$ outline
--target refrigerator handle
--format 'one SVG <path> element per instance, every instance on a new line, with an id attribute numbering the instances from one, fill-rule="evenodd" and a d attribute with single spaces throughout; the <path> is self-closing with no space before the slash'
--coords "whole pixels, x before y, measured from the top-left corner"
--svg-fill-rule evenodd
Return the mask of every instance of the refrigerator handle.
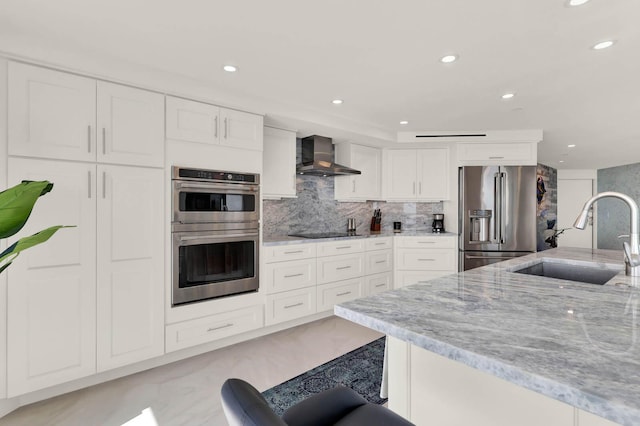
<path id="1" fill-rule="evenodd" d="M 502 174 L 498 172 L 494 174 L 494 216 L 493 223 L 494 221 L 493 232 L 493 241 L 496 243 L 500 243 L 500 235 L 502 218 L 501 217 L 501 197 L 502 193 L 501 188 L 501 183 L 500 174 Z"/>
<path id="2" fill-rule="evenodd" d="M 499 243 L 504 245 L 505 241 L 504 239 L 506 234 L 506 225 L 503 217 L 508 217 L 506 211 L 508 203 L 505 200 L 505 193 L 506 181 L 507 177 L 505 173 L 501 171 L 500 176 L 500 236 Z"/>

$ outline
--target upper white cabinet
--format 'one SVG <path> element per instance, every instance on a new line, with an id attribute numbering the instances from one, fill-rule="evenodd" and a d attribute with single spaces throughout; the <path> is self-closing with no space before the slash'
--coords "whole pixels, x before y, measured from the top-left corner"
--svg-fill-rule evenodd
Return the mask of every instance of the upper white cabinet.
<path id="1" fill-rule="evenodd" d="M 224 108 L 200 102 L 167 96 L 166 101 L 166 137 L 171 139 L 210 144 L 253 150 L 262 150 L 263 140 L 263 120 L 262 116 Z"/>
<path id="2" fill-rule="evenodd" d="M 101 162 L 130 165 L 160 167 L 164 166 L 164 96 L 160 94 L 120 85 L 97 81 L 97 109 L 99 140 L 97 155 L 97 160 Z"/>
<path id="3" fill-rule="evenodd" d="M 9 62 L 8 69 L 8 151 L 10 155 L 17 155 L 75 160 L 96 160 L 96 89 L 95 80 L 74 75 L 19 63 Z"/>
<path id="4" fill-rule="evenodd" d="M 361 175 L 335 176 L 335 198 L 339 200 L 354 200 L 359 201 L 380 199 L 381 195 L 381 149 L 349 143 L 344 143 L 335 145 L 335 154 L 336 162 L 361 171 Z"/>
<path id="5" fill-rule="evenodd" d="M 296 133 L 292 131 L 268 127 L 264 127 L 263 173 L 261 179 L 261 187 L 263 198 L 289 198 L 296 197 Z"/>
<path id="6" fill-rule="evenodd" d="M 458 161 L 459 165 L 537 165 L 537 142 L 522 142 L 512 143 L 504 142 L 502 143 L 458 143 L 457 147 L 458 151 Z"/>
<path id="7" fill-rule="evenodd" d="M 429 148 L 416 150 L 387 150 L 386 155 L 386 199 L 393 200 L 440 201 L 450 199 L 449 188 L 450 175 L 449 154 L 449 148 Z"/>
<path id="8" fill-rule="evenodd" d="M 10 62 L 8 83 L 9 155 L 72 160 L 97 161 L 120 164 L 162 167 L 164 162 L 164 138 L 163 123 L 164 95 L 134 88 L 98 81 L 92 79 L 24 64 Z"/>

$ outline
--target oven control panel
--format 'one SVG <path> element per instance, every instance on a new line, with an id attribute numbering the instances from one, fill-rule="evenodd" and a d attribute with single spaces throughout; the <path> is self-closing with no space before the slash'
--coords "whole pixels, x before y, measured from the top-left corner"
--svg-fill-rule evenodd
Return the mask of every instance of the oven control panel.
<path id="1" fill-rule="evenodd" d="M 255 174 L 239 173 L 226 171 L 222 171 L 199 169 L 185 168 L 173 166 L 173 179 L 197 180 L 202 181 L 216 181 L 233 182 L 253 184 L 259 184 L 259 175 Z"/>

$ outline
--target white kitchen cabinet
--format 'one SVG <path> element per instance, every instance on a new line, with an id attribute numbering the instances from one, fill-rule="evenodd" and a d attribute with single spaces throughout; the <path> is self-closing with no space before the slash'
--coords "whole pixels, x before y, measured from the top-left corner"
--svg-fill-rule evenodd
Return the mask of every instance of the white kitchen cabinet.
<path id="1" fill-rule="evenodd" d="M 320 312 L 334 309 L 334 305 L 352 300 L 364 296 L 364 279 L 360 277 L 328 283 L 317 286 L 317 310 Z"/>
<path id="2" fill-rule="evenodd" d="M 381 250 L 369 252 L 365 252 L 365 271 L 366 275 L 375 274 L 392 270 L 393 262 L 393 250 Z"/>
<path id="3" fill-rule="evenodd" d="M 416 150 L 388 150 L 386 160 L 386 199 L 390 200 L 421 201 L 441 201 L 450 199 L 449 189 L 450 173 L 449 148 L 429 148 Z"/>
<path id="4" fill-rule="evenodd" d="M 381 150 L 378 148 L 348 143 L 342 143 L 335 146 L 335 162 L 355 169 L 361 171 L 360 175 L 335 176 L 335 199 L 340 200 L 353 200 L 357 201 L 374 200 L 380 199 L 381 195 L 381 169 L 382 157 Z"/>
<path id="5" fill-rule="evenodd" d="M 297 289 L 316 285 L 316 258 L 311 259 L 307 259 L 279 262 L 265 264 L 263 279 L 267 294 L 279 293 L 279 292 Z"/>
<path id="6" fill-rule="evenodd" d="M 367 296 L 393 289 L 393 272 L 392 271 L 371 275 L 364 276 L 364 292 L 366 296 Z"/>
<path id="7" fill-rule="evenodd" d="M 14 155 L 75 160 L 96 160 L 96 91 L 95 80 L 79 76 L 15 62 L 8 62 L 8 151 L 10 155 Z"/>
<path id="8" fill-rule="evenodd" d="M 537 142 L 520 142 L 506 143 L 458 143 L 457 148 L 458 152 L 457 156 L 459 165 L 537 165 Z"/>
<path id="9" fill-rule="evenodd" d="M 210 144 L 253 150 L 262 150 L 263 140 L 263 116 L 225 108 L 201 102 L 167 96 L 166 101 L 167 105 L 166 112 L 166 137 L 171 139 Z"/>
<path id="10" fill-rule="evenodd" d="M 97 249 L 98 268 L 97 283 L 97 368 L 99 372 L 162 355 L 164 350 L 164 257 L 163 170 L 156 169 L 98 165 L 98 218 Z"/>
<path id="11" fill-rule="evenodd" d="M 264 127 L 263 172 L 261 178 L 261 189 L 263 198 L 271 199 L 290 198 L 296 197 L 296 132 L 269 127 Z"/>
<path id="12" fill-rule="evenodd" d="M 164 163 L 164 97 L 160 94 L 34 66 L 9 62 L 9 98 L 8 102 L 9 128 L 9 155 L 70 160 L 109 162 L 110 163 L 162 167 Z"/>
<path id="13" fill-rule="evenodd" d="M 8 163 L 9 184 L 13 186 L 23 180 L 49 180 L 54 183 L 53 190 L 39 198 L 27 223 L 17 236 L 27 236 L 53 225 L 75 225 L 74 228 L 61 229 L 45 243 L 23 252 L 6 271 L 8 278 L 8 396 L 15 396 L 94 374 L 96 370 L 96 180 L 95 164 L 15 158 L 9 158 Z"/>
<path id="14" fill-rule="evenodd" d="M 364 253 L 354 253 L 342 255 L 322 257 L 318 257 L 317 262 L 317 283 L 321 284 L 358 277 L 364 275 Z"/>
<path id="15" fill-rule="evenodd" d="M 102 162 L 129 165 L 164 167 L 164 96 L 160 94 L 126 86 L 97 81 L 97 123 L 99 146 L 97 150 L 97 161 Z"/>
<path id="16" fill-rule="evenodd" d="M 279 323 L 311 315 L 316 313 L 316 287 L 315 286 L 276 294 L 268 295 L 266 301 L 265 324 L 270 325 Z"/>
<path id="17" fill-rule="evenodd" d="M 456 237 L 452 235 L 428 236 L 394 236 L 394 285 L 396 289 L 409 285 L 427 281 L 438 277 L 451 274 L 456 272 Z"/>
<path id="18" fill-rule="evenodd" d="M 344 240 L 340 240 L 317 243 L 317 256 L 319 257 L 339 255 L 355 253 L 359 253 L 364 251 L 364 239 L 348 239 Z"/>
<path id="19" fill-rule="evenodd" d="M 21 254 L 9 271 L 8 315 L 9 319 L 8 390 L 10 397 L 73 380 L 115 367 L 162 355 L 164 347 L 164 275 L 163 170 L 157 169 L 9 157 L 9 175 L 12 184 L 24 180 L 49 180 L 55 184 L 53 190 L 39 199 L 31 216 L 21 235 L 28 235 L 53 225 L 76 225 L 58 231 L 50 240 Z"/>

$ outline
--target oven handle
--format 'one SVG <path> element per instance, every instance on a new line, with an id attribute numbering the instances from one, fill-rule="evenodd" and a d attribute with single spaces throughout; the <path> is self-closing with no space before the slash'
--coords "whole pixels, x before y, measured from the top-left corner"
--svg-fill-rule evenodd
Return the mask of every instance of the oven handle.
<path id="1" fill-rule="evenodd" d="M 253 237 L 258 236 L 258 233 L 243 233 L 239 234 L 234 234 L 212 235 L 208 235 L 200 234 L 196 236 L 179 236 L 180 241 L 188 241 L 206 239 L 213 239 L 230 238 Z"/>
<path id="2" fill-rule="evenodd" d="M 182 182 L 175 182 L 175 189 L 180 189 L 184 188 L 187 189 L 191 188 L 196 189 L 206 189 L 210 190 L 215 189 L 233 189 L 239 191 L 256 192 L 259 186 L 252 184 L 222 184 L 212 183 L 204 184 L 200 183 Z"/>

